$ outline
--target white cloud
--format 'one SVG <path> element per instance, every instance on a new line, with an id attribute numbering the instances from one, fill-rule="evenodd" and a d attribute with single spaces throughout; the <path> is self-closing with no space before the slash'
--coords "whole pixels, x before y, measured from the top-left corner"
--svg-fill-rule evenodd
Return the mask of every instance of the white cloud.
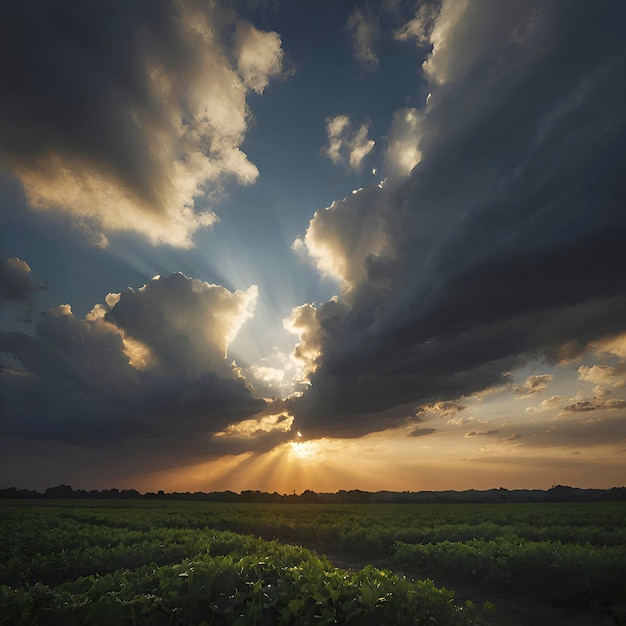
<path id="1" fill-rule="evenodd" d="M 334 163 L 338 163 L 342 160 L 341 150 L 344 143 L 342 136 L 346 129 L 350 128 L 350 121 L 348 115 L 339 115 L 327 119 L 326 124 L 328 140 L 328 145 L 324 152 Z"/>
<path id="2" fill-rule="evenodd" d="M 468 416 L 464 417 L 458 416 L 460 417 L 455 417 L 448 420 L 447 424 L 452 426 L 456 426 L 472 424 L 483 425 L 487 425 L 489 422 L 483 419 L 478 419 L 472 416 Z"/>
<path id="3" fill-rule="evenodd" d="M 523 437 L 524 436 L 520 433 L 514 433 L 513 435 L 506 437 L 502 438 L 501 441 L 504 442 L 513 442 L 517 441 Z"/>
<path id="4" fill-rule="evenodd" d="M 353 125 L 347 115 L 338 115 L 327 119 L 327 127 L 328 145 L 323 151 L 335 164 L 342 163 L 348 164 L 352 169 L 358 169 L 365 158 L 373 149 L 375 142 L 368 138 L 369 123 L 364 123 L 357 127 Z"/>
<path id="5" fill-rule="evenodd" d="M 364 159 L 372 150 L 375 144 L 373 140 L 368 139 L 368 124 L 362 124 L 357 131 L 349 145 L 350 150 L 349 155 L 349 164 L 354 169 L 358 169 Z"/>
<path id="6" fill-rule="evenodd" d="M 594 365 L 590 367 L 581 365 L 578 369 L 578 374 L 579 380 L 592 383 L 598 385 L 617 389 L 623 387 L 625 383 L 623 371 L 617 368 L 605 365 Z"/>
<path id="7" fill-rule="evenodd" d="M 166 244 L 186 248 L 192 245 L 192 235 L 200 228 L 214 224 L 218 218 L 211 210 L 195 213 L 191 206 L 185 206 L 186 200 L 193 206 L 193 195 L 199 191 L 199 184 L 205 180 L 202 171 L 207 164 L 199 154 L 192 155 L 190 164 L 197 174 L 187 174 L 181 171 L 182 177 L 173 177 L 163 198 L 162 211 L 154 212 L 150 204 L 138 197 L 130 190 L 120 185 L 116 179 L 81 159 L 72 159 L 50 151 L 39 164 L 18 166 L 14 171 L 22 183 L 29 203 L 33 208 L 57 211 L 71 215 L 80 229 L 89 240 L 99 247 L 108 247 L 109 243 L 106 233 L 118 231 L 136 231 L 147 237 L 152 244 Z M 173 163 L 173 171 L 183 169 Z M 182 189 L 190 183 L 193 188 L 188 190 Z M 174 146 L 170 144 L 165 150 L 170 151 Z"/>
<path id="8" fill-rule="evenodd" d="M 303 238 L 296 239 L 293 246 L 298 252 L 306 251 L 310 256 L 321 273 L 334 279 L 347 291 L 367 278 L 367 263 L 372 259 L 392 254 L 385 228 L 385 221 L 380 211 L 384 208 L 387 188 L 371 187 L 352 194 L 340 201 L 335 201 L 328 208 L 316 211 Z"/>
<path id="9" fill-rule="evenodd" d="M 436 3 L 431 3 L 425 2 L 420 5 L 416 12 L 415 16 L 401 27 L 395 31 L 394 38 L 400 41 L 415 40 L 417 44 L 422 46 L 430 44 L 431 34 L 440 9 Z"/>
<path id="10" fill-rule="evenodd" d="M 502 52 L 508 47 L 519 50 L 524 48 L 526 54 L 539 54 L 526 44 L 536 28 L 537 18 L 537 9 L 530 3 L 520 2 L 496 3 L 476 3 L 469 0 L 444 0 L 438 17 L 430 34 L 430 41 L 433 47 L 432 52 L 422 66 L 425 73 L 434 84 L 445 84 L 465 75 L 473 68 L 488 58 L 491 63 L 499 64 L 499 70 L 504 74 L 507 63 L 517 63 L 516 55 L 510 55 L 510 59 Z"/>
<path id="11" fill-rule="evenodd" d="M 530 406 L 525 409 L 526 413 L 532 414 L 545 412 L 556 408 L 560 406 L 565 399 L 564 397 L 558 395 L 554 395 L 549 398 L 542 401 L 536 406 Z"/>
<path id="12" fill-rule="evenodd" d="M 553 375 L 549 374 L 543 374 L 539 375 L 530 375 L 523 384 L 516 387 L 514 389 L 519 398 L 523 398 L 531 396 L 544 391 L 553 380 Z"/>
<path id="13" fill-rule="evenodd" d="M 319 367 L 318 359 L 321 355 L 321 351 L 323 343 L 323 333 L 318 316 L 318 311 L 313 304 L 304 304 L 293 309 L 289 317 L 284 320 L 284 327 L 291 333 L 297 335 L 299 340 L 294 349 L 292 357 L 297 366 L 298 372 L 294 378 L 307 382 L 309 376 Z"/>
<path id="14" fill-rule="evenodd" d="M 246 420 L 230 425 L 222 432 L 215 434 L 215 437 L 237 438 L 252 439 L 264 436 L 274 431 L 285 433 L 291 429 L 294 418 L 286 412 L 268 415 L 258 418 Z"/>
<path id="15" fill-rule="evenodd" d="M 258 379 L 269 383 L 278 385 L 283 382 L 285 375 L 285 370 L 271 367 L 253 365 L 248 368 L 253 375 Z"/>
<path id="16" fill-rule="evenodd" d="M 6 260 L 6 266 L 16 273 L 27 274 L 31 272 L 30 266 L 24 261 L 16 257 L 13 257 Z"/>
<path id="17" fill-rule="evenodd" d="M 70 304 L 63 304 L 52 307 L 48 311 L 48 315 L 54 318 L 69 317 L 73 317 L 73 312 Z M 88 321 L 96 321 L 100 316 L 94 317 L 94 319 Z"/>
<path id="18" fill-rule="evenodd" d="M 612 399 L 606 399 L 595 397 L 591 399 L 585 399 L 577 401 L 565 407 L 561 410 L 560 415 L 564 415 L 570 413 L 586 413 L 610 410 L 622 410 L 626 409 L 626 400 L 614 398 Z"/>
<path id="19" fill-rule="evenodd" d="M 441 7 L 439 16 L 430 35 L 433 50 L 423 65 L 424 72 L 436 83 L 444 83 L 452 78 L 449 65 L 458 60 L 451 43 L 454 38 L 454 30 L 462 23 L 462 19 L 468 8 L 469 0 L 444 0 Z"/>
<path id="20" fill-rule="evenodd" d="M 367 18 L 359 9 L 355 9 L 350 15 L 346 23 L 346 28 L 351 34 L 354 55 L 361 64 L 362 68 L 367 71 L 372 71 L 377 69 L 379 64 L 378 58 L 373 48 L 378 35 L 379 28 L 374 21 Z"/>
<path id="21" fill-rule="evenodd" d="M 281 72 L 283 54 L 278 34 L 260 31 L 214 3 L 201 4 L 183 0 L 173 6 L 173 13 L 153 18 L 146 16 L 140 27 L 134 25 L 119 54 L 108 54 L 106 63 L 98 61 L 98 73 L 86 80 L 80 100 L 70 101 L 79 119 L 74 124 L 54 131 L 57 111 L 38 108 L 35 120 L 27 120 L 21 136 L 32 136 L 28 144 L 31 152 L 25 153 L 20 146 L 5 142 L 5 164 L 22 183 L 29 204 L 36 209 L 63 212 L 97 245 L 108 246 L 107 234 L 128 230 L 146 237 L 151 243 L 190 248 L 196 230 L 213 225 L 218 218 L 209 206 L 219 194 L 226 178 L 246 185 L 255 181 L 259 171 L 240 149 L 251 118 L 246 96 L 251 91 L 261 94 L 271 78 Z M 76 54 L 88 62 L 97 53 L 86 40 Z M 133 87 L 122 91 L 127 72 L 135 72 Z M 133 12 L 116 15 L 113 10 L 105 19 L 125 21 Z M 233 29 L 235 60 L 230 59 L 228 45 Z M 63 97 L 61 81 L 57 98 Z"/>
<path id="22" fill-rule="evenodd" d="M 592 343 L 591 346 L 597 354 L 610 354 L 616 356 L 622 361 L 626 361 L 626 333 L 624 333 Z"/>
<path id="23" fill-rule="evenodd" d="M 494 436 L 498 434 L 500 432 L 496 429 L 491 429 L 493 430 L 485 431 L 472 431 L 465 434 L 465 438 L 468 438 L 480 436 Z"/>
<path id="24" fill-rule="evenodd" d="M 268 85 L 270 77 L 279 75 L 282 69 L 283 55 L 280 36 L 274 32 L 265 32 L 257 30 L 251 23 L 241 21 L 237 24 L 235 39 L 235 52 L 237 56 L 237 70 L 245 85 L 260 95 Z"/>
<path id="25" fill-rule="evenodd" d="M 387 146 L 385 154 L 388 175 L 403 176 L 408 175 L 416 164 L 421 160 L 421 153 L 419 149 L 419 143 L 424 131 L 424 114 L 414 108 L 403 108 L 394 112 L 393 120 L 387 135 Z"/>

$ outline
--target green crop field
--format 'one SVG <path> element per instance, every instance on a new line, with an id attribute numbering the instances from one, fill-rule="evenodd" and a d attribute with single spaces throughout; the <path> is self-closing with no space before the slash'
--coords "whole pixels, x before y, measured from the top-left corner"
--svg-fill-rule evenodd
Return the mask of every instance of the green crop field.
<path id="1" fill-rule="evenodd" d="M 482 601 L 492 595 L 532 599 L 549 605 L 609 611 L 626 600 L 626 503 L 387 505 L 279 505 L 138 501 L 51 501 L 43 503 L 16 501 L 0 506 L 0 623 L 10 625 L 140 624 L 150 626 L 209 624 L 421 624 L 446 625 L 504 623 L 498 607 Z M 439 587 L 441 580 L 472 584 L 481 591 L 481 601 L 456 601 L 454 591 Z"/>

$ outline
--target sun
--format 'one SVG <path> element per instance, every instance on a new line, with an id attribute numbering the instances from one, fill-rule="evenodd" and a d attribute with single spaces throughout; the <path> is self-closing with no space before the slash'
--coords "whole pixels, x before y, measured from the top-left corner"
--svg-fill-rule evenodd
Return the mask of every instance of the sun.
<path id="1" fill-rule="evenodd" d="M 315 456 L 319 452 L 320 448 L 319 444 L 313 441 L 302 441 L 303 435 L 299 430 L 296 434 L 297 439 L 289 444 L 290 448 L 290 453 L 296 458 L 301 460 L 304 459 L 309 459 Z"/>
<path id="2" fill-rule="evenodd" d="M 305 459 L 310 459 L 316 456 L 319 451 L 319 444 L 313 441 L 307 441 L 303 442 L 299 441 L 290 442 L 290 453 L 298 459 L 302 460 Z"/>

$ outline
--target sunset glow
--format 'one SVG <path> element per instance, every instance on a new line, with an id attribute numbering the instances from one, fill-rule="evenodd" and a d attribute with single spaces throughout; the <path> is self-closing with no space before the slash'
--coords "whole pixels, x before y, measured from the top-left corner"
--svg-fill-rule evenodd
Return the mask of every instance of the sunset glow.
<path id="1" fill-rule="evenodd" d="M 626 458 L 626 188 L 622 156 L 626 129 L 626 43 L 620 29 L 626 10 L 620 3 L 470 2 L 459 0 L 241 3 L 192 2 L 94 4 L 88 19 L 79 0 L 59 4 L 34 0 L 38 13 L 18 2 L 6 3 L 2 120 L 0 280 L 0 487 L 44 488 L 51 486 L 191 491 L 232 490 L 296 491 L 545 488 L 558 484 L 604 488 L 624 484 Z"/>

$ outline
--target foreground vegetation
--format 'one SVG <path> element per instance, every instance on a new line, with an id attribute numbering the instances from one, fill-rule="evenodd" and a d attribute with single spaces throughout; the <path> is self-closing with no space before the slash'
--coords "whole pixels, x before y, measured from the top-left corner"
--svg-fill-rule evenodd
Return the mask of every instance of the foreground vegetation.
<path id="1" fill-rule="evenodd" d="M 485 583 L 491 590 L 541 598 L 545 602 L 590 605 L 609 604 L 626 599 L 626 503 L 476 505 L 268 505 L 179 502 L 50 502 L 43 506 L 17 502 L 0 507 L 0 624 L 138 624 L 142 625 L 243 624 L 485 624 L 490 618 L 473 603 L 456 604 L 453 592 L 437 588 L 431 580 L 412 582 L 388 570 L 407 571 Z M 340 554 L 373 564 L 356 571 L 342 571 L 301 544 L 325 554 Z"/>

